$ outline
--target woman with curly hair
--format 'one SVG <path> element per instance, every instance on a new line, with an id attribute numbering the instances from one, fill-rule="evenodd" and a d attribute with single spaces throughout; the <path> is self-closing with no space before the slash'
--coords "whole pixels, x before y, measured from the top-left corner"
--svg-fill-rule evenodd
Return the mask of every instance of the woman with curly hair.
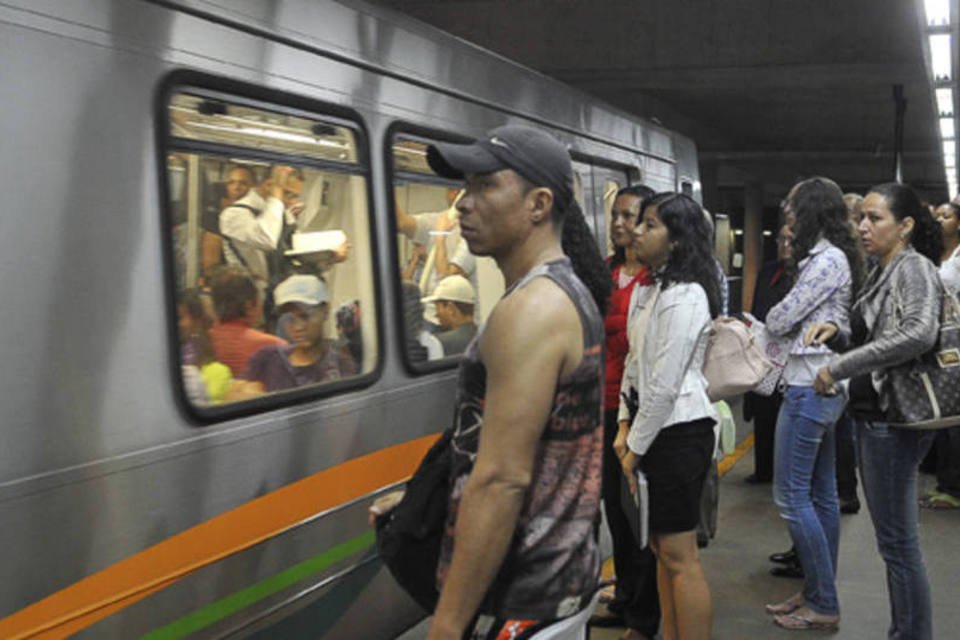
<path id="1" fill-rule="evenodd" d="M 828 344 L 844 354 L 830 359 L 817 373 L 815 388 L 820 394 L 831 394 L 837 380 L 850 379 L 850 411 L 857 430 L 859 469 L 866 502 L 875 530 L 878 549 L 885 562 L 892 620 L 887 634 L 890 639 L 930 640 L 933 636 L 930 590 L 919 544 L 917 498 L 918 465 L 929 449 L 935 432 L 891 427 L 885 420 L 885 411 L 895 401 L 890 392 L 889 369 L 906 362 L 929 350 L 937 340 L 943 288 L 936 268 L 942 252 L 942 232 L 927 208 L 907 185 L 888 183 L 873 187 L 863 201 L 863 217 L 859 229 L 865 250 L 877 260 L 859 293 L 851 314 L 852 335 L 839 330 L 837 324 L 821 323 L 808 329 L 807 342 Z"/>
<path id="2" fill-rule="evenodd" d="M 635 227 L 633 247 L 637 258 L 651 271 L 657 286 L 636 287 L 628 313 L 629 354 L 626 361 L 621 393 L 625 398 L 620 407 L 618 432 L 614 446 L 632 491 L 637 491 L 635 469 L 639 466 L 648 480 L 650 545 L 657 559 L 657 579 L 664 638 L 709 639 L 712 620 L 711 594 L 699 561 L 696 536 L 701 491 L 715 451 L 714 425 L 718 417 L 706 393 L 707 383 L 701 371 L 712 319 L 720 315 L 721 299 L 717 263 L 713 256 L 711 232 L 701 207 L 688 196 L 665 192 L 645 199 L 641 205 L 642 221 Z M 640 630 L 628 629 L 623 639 L 641 638 Z"/>
<path id="3" fill-rule="evenodd" d="M 777 625 L 790 629 L 836 628 L 841 617 L 835 582 L 839 536 L 839 507 L 835 471 L 836 442 L 835 425 L 847 401 L 842 391 L 826 395 L 815 394 L 813 385 L 818 369 L 829 362 L 833 354 L 824 344 L 805 344 L 804 333 L 817 322 L 830 322 L 849 334 L 849 313 L 853 292 L 862 279 L 863 262 L 840 188 L 830 179 L 815 177 L 798 183 L 789 191 L 784 208 L 788 222 L 793 221 L 793 250 L 789 267 L 796 280 L 786 297 L 768 312 L 766 326 L 773 335 L 791 338 L 788 357 L 781 380 L 786 387 L 775 430 L 774 473 L 774 499 L 781 516 L 785 520 L 804 573 L 804 589 L 783 602 L 765 606 Z"/>

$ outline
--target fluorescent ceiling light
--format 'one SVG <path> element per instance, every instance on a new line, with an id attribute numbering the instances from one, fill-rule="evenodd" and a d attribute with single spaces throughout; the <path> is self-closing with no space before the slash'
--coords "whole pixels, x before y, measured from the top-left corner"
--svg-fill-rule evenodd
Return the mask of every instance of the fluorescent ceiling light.
<path id="1" fill-rule="evenodd" d="M 954 140 L 946 140 L 942 142 L 942 147 L 944 156 L 956 156 L 956 144 Z"/>
<path id="2" fill-rule="evenodd" d="M 771 230 L 765 230 L 761 233 L 766 237 L 770 237 L 773 235 Z"/>
<path id="3" fill-rule="evenodd" d="M 956 160 L 954 156 L 950 155 L 945 155 L 943 159 L 944 161 L 944 167 L 949 170 L 950 169 L 955 169 L 956 164 Z"/>
<path id="4" fill-rule="evenodd" d="M 924 0 L 924 4 L 927 22 L 927 26 L 948 26 L 950 22 L 950 0 Z"/>
<path id="5" fill-rule="evenodd" d="M 940 118 L 939 122 L 941 137 L 943 139 L 951 139 L 955 138 L 955 123 L 953 117 L 948 117 L 946 118 Z"/>
<path id="6" fill-rule="evenodd" d="M 945 87 L 935 89 L 938 112 L 940 116 L 954 115 L 953 96 L 953 88 Z"/>
<path id="7" fill-rule="evenodd" d="M 932 34 L 928 36 L 929 40 L 933 76 L 935 81 L 943 81 L 952 79 L 952 39 L 950 34 Z"/>

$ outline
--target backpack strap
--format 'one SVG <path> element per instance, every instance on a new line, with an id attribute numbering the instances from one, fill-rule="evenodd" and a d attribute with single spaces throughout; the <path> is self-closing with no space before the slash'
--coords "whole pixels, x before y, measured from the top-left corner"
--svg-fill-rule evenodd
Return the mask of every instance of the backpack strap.
<path id="1" fill-rule="evenodd" d="M 249 270 L 250 266 L 239 250 L 233 238 L 221 232 L 220 235 L 227 243 L 233 256 L 237 258 L 242 265 Z M 255 217 L 259 217 L 261 210 L 245 203 L 234 203 L 227 208 L 236 208 L 245 209 L 251 212 Z"/>

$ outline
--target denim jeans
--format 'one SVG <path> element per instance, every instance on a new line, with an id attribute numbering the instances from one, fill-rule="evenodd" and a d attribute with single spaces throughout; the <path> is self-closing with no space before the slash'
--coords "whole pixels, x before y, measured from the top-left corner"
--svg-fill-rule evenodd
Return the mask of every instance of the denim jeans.
<path id="1" fill-rule="evenodd" d="M 846 395 L 818 396 L 811 387 L 789 386 L 785 392 L 776 426 L 774 468 L 774 499 L 782 518 L 786 521 L 805 576 L 803 595 L 808 607 L 819 614 L 839 615 L 839 606 L 835 584 L 840 521 L 835 472 L 836 444 L 834 426 L 845 405 Z"/>
<path id="2" fill-rule="evenodd" d="M 885 562 L 892 621 L 887 635 L 890 640 L 931 640 L 933 636 L 930 588 L 919 544 L 917 490 L 918 466 L 929 450 L 935 433 L 892 428 L 885 423 L 856 419 L 861 482 L 866 502 L 875 530 L 878 549 Z"/>

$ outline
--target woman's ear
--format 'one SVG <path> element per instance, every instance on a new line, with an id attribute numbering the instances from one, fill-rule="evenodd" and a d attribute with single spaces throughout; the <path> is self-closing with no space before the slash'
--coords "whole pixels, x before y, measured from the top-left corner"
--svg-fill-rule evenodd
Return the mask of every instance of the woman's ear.
<path id="1" fill-rule="evenodd" d="M 905 241 L 909 239 L 914 229 L 915 223 L 915 218 L 908 216 L 903 219 L 900 223 L 901 228 L 900 235 L 900 239 Z"/>

